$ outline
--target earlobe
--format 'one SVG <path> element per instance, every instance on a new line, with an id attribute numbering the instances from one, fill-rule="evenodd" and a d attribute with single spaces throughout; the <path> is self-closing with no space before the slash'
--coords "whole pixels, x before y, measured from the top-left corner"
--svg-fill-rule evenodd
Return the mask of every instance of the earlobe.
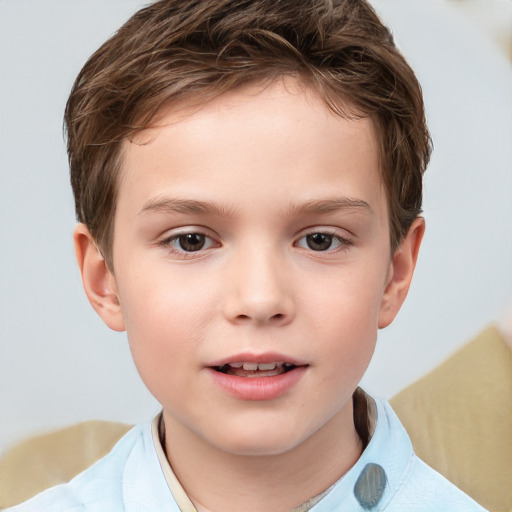
<path id="1" fill-rule="evenodd" d="M 124 331 L 125 327 L 115 279 L 113 274 L 108 267 L 87 227 L 83 224 L 78 224 L 74 231 L 74 242 L 76 258 L 81 274 L 85 292 L 92 306 L 108 327 L 116 331 Z"/>
<path id="2" fill-rule="evenodd" d="M 378 327 L 383 328 L 387 327 L 394 319 L 398 313 L 407 295 L 417 261 L 419 250 L 425 229 L 425 222 L 423 218 L 419 217 L 414 221 L 402 242 L 395 252 L 390 267 L 389 275 L 381 304 Z"/>

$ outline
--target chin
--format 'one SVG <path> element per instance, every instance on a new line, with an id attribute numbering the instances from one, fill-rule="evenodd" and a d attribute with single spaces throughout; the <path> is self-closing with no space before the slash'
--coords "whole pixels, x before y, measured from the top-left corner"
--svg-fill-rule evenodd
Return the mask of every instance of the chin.
<path id="1" fill-rule="evenodd" d="M 263 457 L 278 456 L 288 452 L 293 449 L 296 445 L 295 443 L 290 443 L 290 440 L 278 439 L 266 439 L 262 436 L 263 438 L 250 440 L 246 439 L 240 440 L 236 440 L 222 447 L 225 452 L 238 456 L 253 457 Z"/>
<path id="2" fill-rule="evenodd" d="M 239 427 L 231 429 L 225 429 L 222 434 L 215 439 L 209 439 L 210 443 L 226 453 L 239 456 L 274 456 L 283 454 L 291 450 L 300 444 L 306 436 L 299 435 L 297 428 L 289 428 L 285 423 L 265 425 L 260 422 L 255 428 Z"/>

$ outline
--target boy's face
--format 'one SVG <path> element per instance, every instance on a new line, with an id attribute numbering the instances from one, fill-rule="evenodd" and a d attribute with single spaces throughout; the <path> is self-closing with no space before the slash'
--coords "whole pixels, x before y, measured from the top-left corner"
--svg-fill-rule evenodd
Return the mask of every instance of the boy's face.
<path id="1" fill-rule="evenodd" d="M 389 223 L 385 192 L 380 180 L 378 147 L 370 119 L 346 120 L 332 114 L 317 96 L 289 80 L 227 93 L 187 116 L 171 110 L 156 127 L 125 143 L 113 242 L 113 274 L 106 279 L 114 300 L 107 308 L 97 308 L 109 326 L 127 331 L 134 360 L 146 385 L 163 406 L 166 427 L 217 449 L 237 454 L 279 454 L 313 439 L 328 443 L 331 435 L 353 435 L 351 396 L 372 357 L 378 328 L 390 323 L 404 298 L 395 294 L 394 283 L 405 271 L 390 258 Z"/>

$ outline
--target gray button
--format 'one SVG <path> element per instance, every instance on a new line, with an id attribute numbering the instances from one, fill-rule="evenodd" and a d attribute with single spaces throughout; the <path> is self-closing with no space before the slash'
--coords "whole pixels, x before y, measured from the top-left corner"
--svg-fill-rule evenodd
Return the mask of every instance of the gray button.
<path id="1" fill-rule="evenodd" d="M 380 465 L 373 463 L 368 463 L 361 473 L 354 487 L 354 495 L 362 507 L 366 510 L 370 510 L 377 506 L 384 493 L 387 482 L 386 474 L 384 470 Z"/>

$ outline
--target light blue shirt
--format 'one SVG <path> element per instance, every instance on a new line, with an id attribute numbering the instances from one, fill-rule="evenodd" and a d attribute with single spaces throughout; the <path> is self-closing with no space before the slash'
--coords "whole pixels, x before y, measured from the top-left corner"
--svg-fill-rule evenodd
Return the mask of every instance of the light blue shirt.
<path id="1" fill-rule="evenodd" d="M 311 510 L 311 512 L 480 512 L 485 510 L 451 483 L 420 460 L 414 453 L 408 436 L 389 404 L 375 399 L 377 410 L 377 422 L 372 438 L 358 461 Z M 170 490 L 159 462 L 150 423 L 134 427 L 120 440 L 109 454 L 69 482 L 47 490 L 23 504 L 8 509 L 4 512 L 181 512 Z"/>

